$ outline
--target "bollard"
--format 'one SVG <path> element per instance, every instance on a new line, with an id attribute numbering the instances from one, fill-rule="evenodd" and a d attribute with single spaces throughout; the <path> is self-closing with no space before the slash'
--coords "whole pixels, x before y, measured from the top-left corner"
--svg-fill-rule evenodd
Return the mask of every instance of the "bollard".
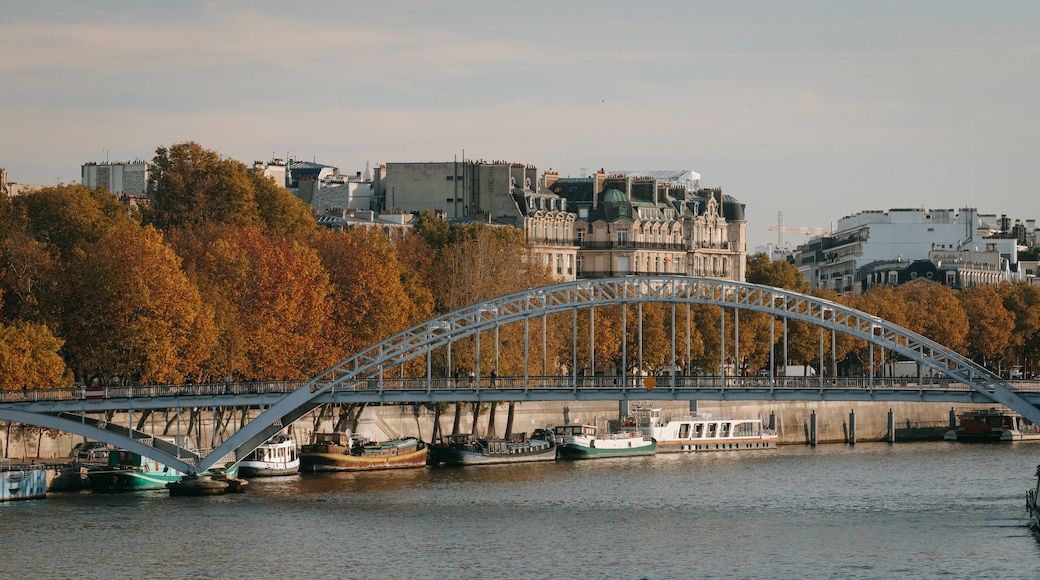
<path id="1" fill-rule="evenodd" d="M 889 409 L 888 414 L 888 439 L 889 443 L 895 443 L 895 434 L 894 413 L 892 409 Z"/>
<path id="2" fill-rule="evenodd" d="M 815 447 L 817 443 L 817 415 L 815 410 L 811 412 L 810 421 L 810 445 Z"/>
<path id="3" fill-rule="evenodd" d="M 849 418 L 849 444 L 854 447 L 856 438 L 856 417 L 854 409 L 850 411 Z"/>

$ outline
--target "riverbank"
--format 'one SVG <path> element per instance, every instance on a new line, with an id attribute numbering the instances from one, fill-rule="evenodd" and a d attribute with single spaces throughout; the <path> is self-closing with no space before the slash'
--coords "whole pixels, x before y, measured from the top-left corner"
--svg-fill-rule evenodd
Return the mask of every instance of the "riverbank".
<path id="1" fill-rule="evenodd" d="M 853 425 L 850 414 L 854 413 L 855 437 L 856 442 L 888 441 L 890 410 L 896 431 L 896 441 L 940 439 L 943 432 L 950 427 L 951 405 L 942 403 L 882 402 L 718 402 L 630 401 L 629 409 L 642 405 L 662 408 L 675 415 L 706 411 L 716 417 L 743 418 L 760 418 L 765 425 L 773 424 L 783 445 L 812 443 L 812 427 L 815 422 L 815 443 L 843 443 L 849 441 Z M 616 401 L 572 401 L 568 402 L 528 402 L 515 404 L 512 432 L 532 432 L 549 424 L 602 421 L 619 418 L 623 406 Z M 428 442 L 433 434 L 434 412 L 426 407 L 400 406 L 366 407 L 358 424 L 357 433 L 378 440 L 400 436 L 416 436 Z M 68 457 L 74 445 L 82 441 L 83 437 L 37 429 L 22 429 L 15 425 L 0 429 L 0 445 L 9 458 L 45 460 Z M 474 429 L 472 407 L 466 403 L 460 411 L 459 432 L 487 433 L 491 417 L 490 404 L 482 405 Z M 333 417 L 317 422 L 314 412 L 295 422 L 292 429 L 298 440 L 308 442 L 315 431 L 329 431 L 335 428 Z M 172 412 L 157 412 L 147 420 L 143 430 L 160 434 L 177 432 Z M 205 449 L 213 439 L 213 419 L 200 413 L 191 436 Z M 508 403 L 495 405 L 494 416 L 495 433 L 504 434 L 508 416 Z M 455 419 L 455 405 L 448 405 L 440 416 L 440 431 L 446 433 L 452 432 Z M 115 414 L 109 421 L 116 424 L 126 424 L 129 419 L 125 414 Z M 188 427 L 182 420 L 181 433 L 188 433 Z"/>

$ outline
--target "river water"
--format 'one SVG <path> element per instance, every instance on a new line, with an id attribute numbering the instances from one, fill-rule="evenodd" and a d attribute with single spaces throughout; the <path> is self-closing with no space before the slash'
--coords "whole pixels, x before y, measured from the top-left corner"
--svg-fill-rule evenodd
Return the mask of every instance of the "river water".
<path id="1" fill-rule="evenodd" d="M 750 453 L 706 453 L 539 464 L 405 470 L 394 472 L 306 475 L 254 481 L 246 494 L 201 498 L 171 498 L 164 492 L 125 494 L 57 493 L 44 500 L 0 504 L 0 576 L 110 578 L 114 577 L 505 578 L 965 578 L 969 577 L 1040 578 L 1040 539 L 1026 527 L 1024 499 L 1040 456 L 1040 444 L 982 445 L 940 443 L 792 446 Z"/>

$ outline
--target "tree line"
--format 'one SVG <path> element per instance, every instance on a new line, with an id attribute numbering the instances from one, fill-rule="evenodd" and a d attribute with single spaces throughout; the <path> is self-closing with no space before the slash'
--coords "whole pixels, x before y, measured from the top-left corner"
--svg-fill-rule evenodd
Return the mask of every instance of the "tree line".
<path id="1" fill-rule="evenodd" d="M 554 282 L 549 267 L 529 254 L 520 229 L 482 224 L 450 225 L 430 212 L 420 214 L 409 232 L 392 234 L 362 227 L 340 232 L 318 227 L 307 205 L 258 171 L 190 142 L 156 149 L 149 185 L 151 204 L 136 207 L 123 204 L 110 192 L 75 184 L 50 187 L 0 203 L 0 390 L 64 387 L 79 382 L 147 384 L 162 383 L 306 379 L 370 345 L 439 314 L 497 296 Z M 483 375 L 559 374 L 588 369 L 593 358 L 600 369 L 658 372 L 671 364 L 673 327 L 682 372 L 717 374 L 722 343 L 719 307 L 694 305 L 687 308 L 656 304 L 596 307 L 593 340 L 574 340 L 573 314 L 561 313 L 499 328 L 497 345 L 490 333 L 481 337 L 480 366 Z M 881 285 L 862 295 L 837 296 L 808 288 L 794 266 L 756 254 L 748 260 L 748 281 L 807 293 L 851 306 L 909 328 L 989 366 L 1028 365 L 1040 348 L 1040 289 L 1022 283 L 954 291 L 940 284 L 913 283 L 895 288 Z M 726 310 L 726 353 L 740 352 L 741 360 L 730 362 L 743 373 L 766 368 L 781 337 L 771 334 L 768 314 L 740 312 L 739 351 L 733 343 L 733 310 Z M 788 329 L 788 364 L 820 364 L 819 329 L 792 321 Z M 444 348 L 432 356 L 434 373 L 441 377 L 478 368 L 474 336 L 454 343 L 450 365 Z M 870 361 L 866 343 L 840 334 L 825 344 L 825 360 L 843 361 L 844 368 L 864 368 Z M 416 360 L 402 370 L 408 376 L 426 375 L 425 360 Z M 578 328 L 590 328 L 589 310 L 578 312 Z M 641 350 L 636 319 L 643 318 Z"/>

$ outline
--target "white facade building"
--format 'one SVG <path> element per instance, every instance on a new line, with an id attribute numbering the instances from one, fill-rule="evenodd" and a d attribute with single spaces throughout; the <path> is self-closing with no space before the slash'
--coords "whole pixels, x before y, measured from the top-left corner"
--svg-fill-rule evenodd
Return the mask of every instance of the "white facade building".
<path id="1" fill-rule="evenodd" d="M 142 161 L 120 163 L 87 163 L 81 166 L 81 184 L 92 188 L 103 187 L 117 196 L 131 198 L 145 198 L 147 194 L 149 163 Z"/>
<path id="2" fill-rule="evenodd" d="M 959 286 L 987 283 L 995 279 L 1006 280 L 1021 279 L 1018 269 L 1018 246 L 1016 238 L 1002 234 L 1000 225 L 982 218 L 974 207 L 959 210 L 891 209 L 887 211 L 866 211 L 842 218 L 832 234 L 812 238 L 794 251 L 793 261 L 811 287 L 829 289 L 841 294 L 863 291 L 877 283 L 893 284 L 901 282 L 900 273 L 916 262 L 935 261 L 959 272 L 952 280 L 948 273 L 932 272 L 931 277 L 941 276 L 941 282 Z M 956 264 L 973 264 L 981 269 L 977 271 Z"/>

